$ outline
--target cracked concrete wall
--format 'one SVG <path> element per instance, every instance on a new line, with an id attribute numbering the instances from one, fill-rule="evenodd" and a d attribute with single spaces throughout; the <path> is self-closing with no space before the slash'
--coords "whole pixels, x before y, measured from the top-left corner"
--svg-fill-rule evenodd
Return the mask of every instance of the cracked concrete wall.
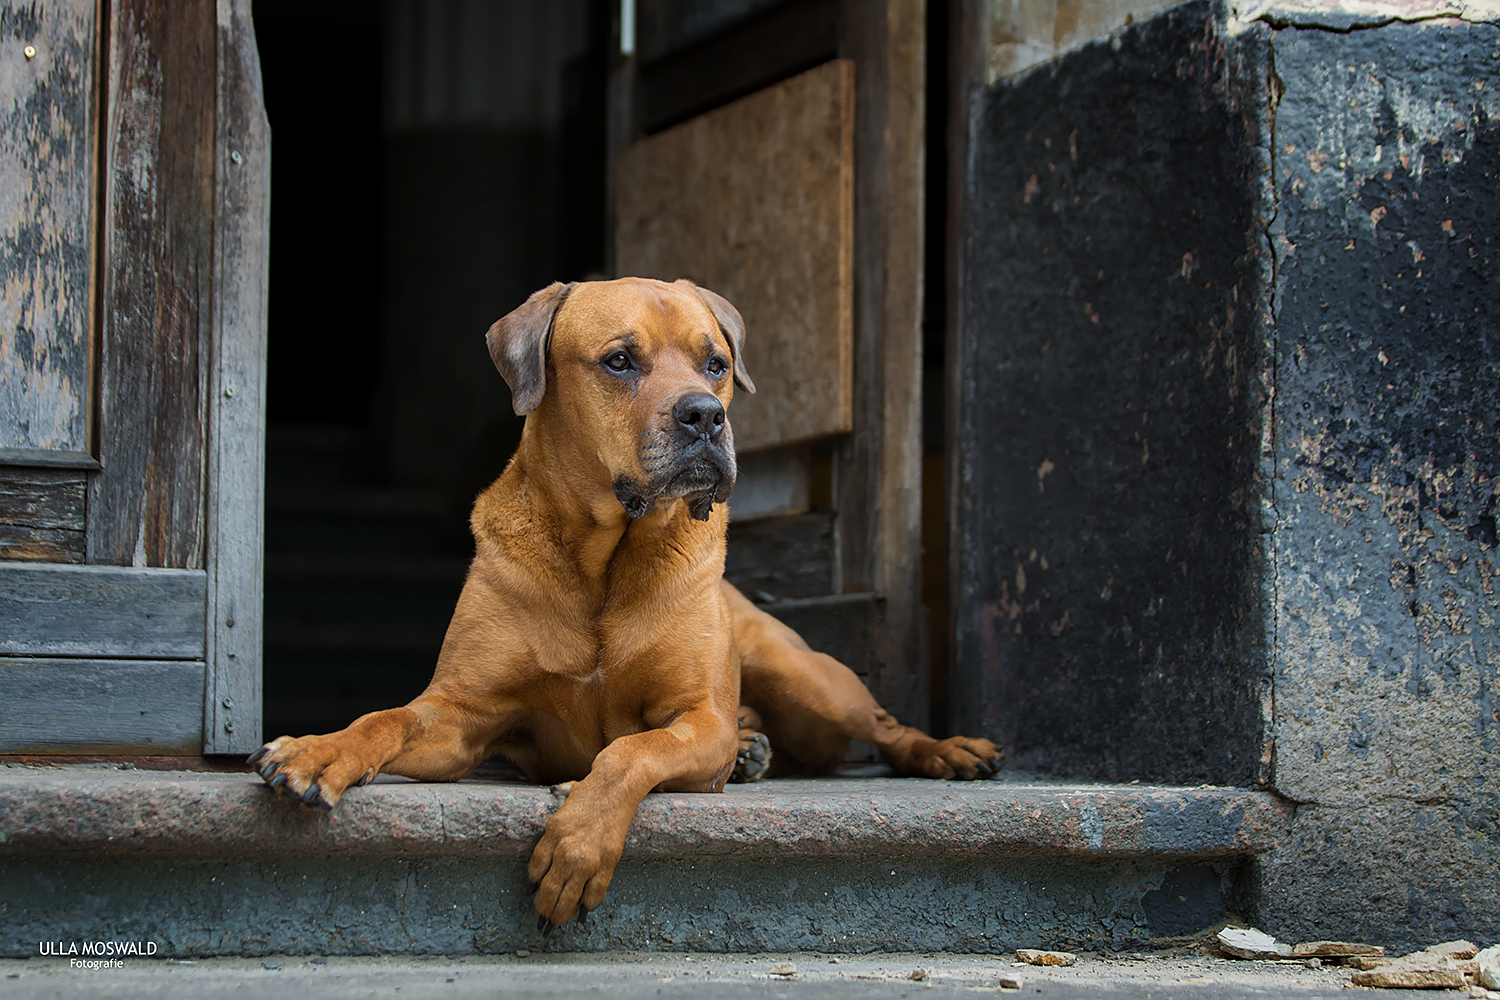
<path id="1" fill-rule="evenodd" d="M 1400 948 L 1448 938 L 1500 939 L 1500 623 L 1495 518 L 1500 486 L 1500 336 L 1495 317 L 1500 227 L 1500 6 L 1481 0 L 1266 1 L 1233 9 L 1188 2 L 975 94 L 969 112 L 960 281 L 956 713 L 1007 744 L 1021 765 L 1107 777 L 1261 783 L 1299 803 L 1293 835 L 1258 865 L 1258 916 L 1268 930 L 1290 938 L 1361 938 Z"/>
<path id="2" fill-rule="evenodd" d="M 1274 545 L 1275 789 L 1300 803 L 1294 836 L 1263 868 L 1266 913 L 1278 930 L 1293 937 L 1373 937 L 1400 946 L 1466 935 L 1478 940 L 1500 938 L 1500 702 L 1500 601 L 1495 592 L 1496 499 L 1500 491 L 1500 334 L 1494 314 L 1500 258 L 1500 92 L 1500 28 L 1452 19 L 1362 27 L 1281 27 L 1272 37 L 1273 62 L 1284 93 L 1274 116 L 1277 257 Z M 1328 907 L 1334 892 L 1354 904 Z"/>

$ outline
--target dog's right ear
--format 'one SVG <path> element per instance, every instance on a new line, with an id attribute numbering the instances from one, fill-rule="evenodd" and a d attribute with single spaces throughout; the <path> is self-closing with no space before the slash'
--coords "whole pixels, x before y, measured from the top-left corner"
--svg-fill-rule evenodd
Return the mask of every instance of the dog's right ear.
<path id="1" fill-rule="evenodd" d="M 493 362 L 511 389 L 515 414 L 524 416 L 539 406 L 546 392 L 546 361 L 553 324 L 557 313 L 575 284 L 555 282 L 533 294 L 520 306 L 493 324 L 487 332 L 486 340 Z"/>

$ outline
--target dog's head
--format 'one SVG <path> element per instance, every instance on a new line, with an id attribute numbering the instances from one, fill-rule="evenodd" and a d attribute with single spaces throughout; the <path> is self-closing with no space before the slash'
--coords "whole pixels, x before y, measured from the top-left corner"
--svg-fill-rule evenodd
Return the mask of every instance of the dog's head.
<path id="1" fill-rule="evenodd" d="M 756 391 L 743 362 L 743 321 L 738 311 L 723 298 L 686 280 L 668 283 L 650 279 L 624 278 L 612 281 L 549 285 L 491 327 L 486 337 L 494 363 L 511 388 L 516 414 L 537 413 L 573 441 L 589 445 L 616 496 L 633 519 L 647 515 L 660 499 L 686 497 L 692 517 L 707 521 L 713 503 L 726 501 L 737 477 L 732 435 L 726 412 L 736 384 L 750 393 Z"/>

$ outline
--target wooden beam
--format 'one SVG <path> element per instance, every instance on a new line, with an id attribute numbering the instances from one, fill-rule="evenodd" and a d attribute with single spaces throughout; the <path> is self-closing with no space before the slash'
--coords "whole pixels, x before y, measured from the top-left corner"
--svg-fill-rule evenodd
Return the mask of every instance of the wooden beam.
<path id="1" fill-rule="evenodd" d="M 0 655 L 161 658 L 166 659 L 202 659 L 204 655 L 204 617 L 206 575 L 203 571 L 15 562 L 0 564 Z"/>
<path id="2" fill-rule="evenodd" d="M 105 133 L 103 321 L 98 440 L 103 471 L 92 481 L 89 507 L 88 556 L 90 563 L 197 569 L 204 566 L 205 368 L 208 362 L 213 271 L 214 91 L 202 82 L 213 74 L 215 1 L 179 0 L 169 5 L 142 0 L 114 0 L 110 3 L 108 112 Z"/>
<path id="3" fill-rule="evenodd" d="M 872 591 L 885 597 L 883 657 L 868 681 L 874 694 L 897 717 L 918 727 L 928 725 L 928 666 L 922 659 L 921 568 L 921 416 L 926 15 L 925 0 L 844 0 L 842 55 L 854 59 L 856 80 L 855 172 L 855 259 L 854 430 L 838 449 L 836 463 L 839 570 L 844 593 Z"/>
<path id="4" fill-rule="evenodd" d="M 261 744 L 266 328 L 271 148 L 249 0 L 230 0 L 218 4 L 217 45 L 216 177 L 214 243 L 215 290 L 209 408 L 207 563 L 208 567 L 206 651 L 207 660 L 202 743 L 203 753 L 248 753 Z"/>
<path id="5" fill-rule="evenodd" d="M 977 113 L 974 100 L 987 79 L 989 0 L 953 0 L 949 26 L 949 88 L 946 279 L 945 384 L 948 403 L 945 414 L 944 449 L 948 536 L 948 617 L 942 625 L 947 631 L 947 695 L 949 723 L 954 732 L 978 734 L 983 733 L 981 683 L 977 664 L 959 664 L 957 658 L 956 632 L 959 612 L 966 598 L 961 585 L 963 526 L 971 520 L 966 509 L 975 499 L 964 479 L 970 458 L 961 429 L 961 382 L 970 360 L 963 332 L 967 324 L 964 306 L 968 276 L 964 268 L 963 225 L 968 196 L 968 163 Z"/>
<path id="6" fill-rule="evenodd" d="M 22 560 L 81 564 L 84 559 L 85 501 L 87 473 L 82 470 L 42 468 L 0 467 L 0 560 Z"/>
<path id="7" fill-rule="evenodd" d="M 173 661 L 21 658 L 0 660 L 0 688 L 6 695 L 0 702 L 0 753 L 53 755 L 60 750 L 76 754 L 195 754 L 201 741 L 202 720 L 198 710 L 204 678 L 203 661 Z"/>

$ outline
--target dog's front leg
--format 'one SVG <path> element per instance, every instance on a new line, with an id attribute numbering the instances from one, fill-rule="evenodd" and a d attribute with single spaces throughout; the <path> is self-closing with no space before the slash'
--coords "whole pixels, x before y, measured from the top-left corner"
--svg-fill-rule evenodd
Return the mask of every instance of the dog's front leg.
<path id="1" fill-rule="evenodd" d="M 535 886 L 535 902 L 543 926 L 549 921 L 556 926 L 601 904 L 621 855 L 630 822 L 645 795 L 655 788 L 674 791 L 721 791 L 735 761 L 737 730 L 733 712 L 725 713 L 705 708 L 686 712 L 669 726 L 619 738 L 597 755 L 587 776 L 573 783 L 570 792 L 550 821 L 531 858 L 528 875 Z"/>

